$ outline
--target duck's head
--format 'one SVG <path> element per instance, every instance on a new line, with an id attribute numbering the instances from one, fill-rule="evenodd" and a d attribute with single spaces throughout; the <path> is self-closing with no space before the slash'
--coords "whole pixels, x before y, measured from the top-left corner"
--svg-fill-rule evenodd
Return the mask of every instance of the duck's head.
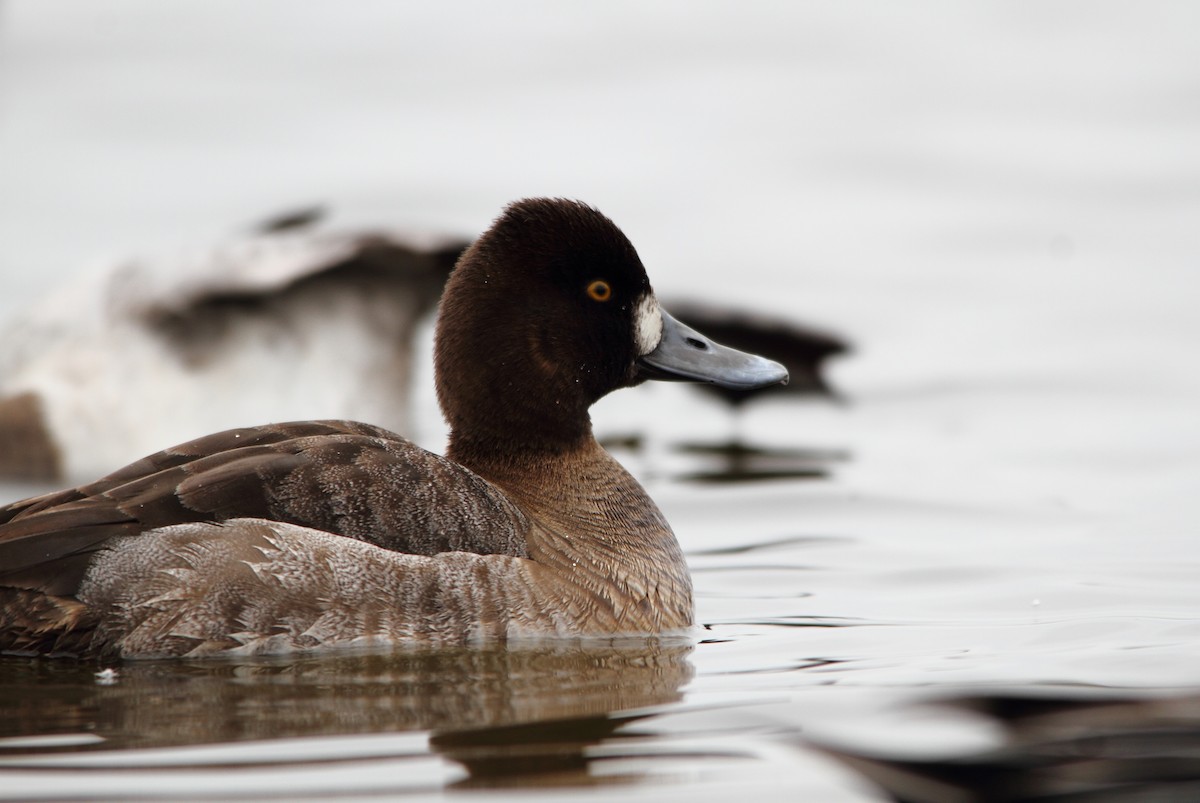
<path id="1" fill-rule="evenodd" d="M 444 290 L 437 324 L 435 357 L 438 398 L 451 428 L 451 451 L 470 443 L 561 450 L 576 445 L 591 432 L 588 408 L 606 393 L 650 379 L 707 382 L 748 389 L 787 381 L 787 371 L 778 363 L 723 347 L 675 320 L 660 307 L 635 248 L 613 222 L 589 205 L 561 199 L 528 199 L 513 203 L 461 257 Z"/>

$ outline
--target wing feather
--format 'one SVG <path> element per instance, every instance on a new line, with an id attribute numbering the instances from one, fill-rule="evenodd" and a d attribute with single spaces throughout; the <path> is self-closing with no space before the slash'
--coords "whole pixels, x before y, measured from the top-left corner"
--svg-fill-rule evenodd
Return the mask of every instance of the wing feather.
<path id="1" fill-rule="evenodd" d="M 453 551 L 526 557 L 527 519 L 494 486 L 466 469 L 383 429 L 353 422 L 327 421 L 288 423 L 220 432 L 150 455 L 94 483 L 15 503 L 0 511 L 0 585 L 60 595 L 74 594 L 94 554 L 115 537 L 133 535 L 187 522 L 219 522 L 237 518 L 258 518 L 295 524 L 371 543 L 398 552 L 427 555 Z"/>

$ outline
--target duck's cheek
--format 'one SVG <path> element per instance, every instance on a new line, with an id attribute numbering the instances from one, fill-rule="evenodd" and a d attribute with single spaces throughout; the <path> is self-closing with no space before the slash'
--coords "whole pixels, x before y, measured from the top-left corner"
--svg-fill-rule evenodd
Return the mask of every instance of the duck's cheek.
<path id="1" fill-rule="evenodd" d="M 638 357 L 644 356 L 654 351 L 660 344 L 663 334 L 663 321 L 661 309 L 653 293 L 648 292 L 642 295 L 634 308 L 633 315 L 633 326 L 634 342 Z"/>
<path id="2" fill-rule="evenodd" d="M 556 351 L 554 338 L 549 330 L 543 327 L 531 329 L 528 336 L 528 354 L 533 364 L 544 377 L 551 377 L 558 373 L 560 364 L 559 356 Z"/>

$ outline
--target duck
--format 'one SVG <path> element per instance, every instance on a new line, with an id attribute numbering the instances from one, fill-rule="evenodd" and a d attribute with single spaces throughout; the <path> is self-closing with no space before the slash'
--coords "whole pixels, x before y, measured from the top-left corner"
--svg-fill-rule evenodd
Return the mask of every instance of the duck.
<path id="1" fill-rule="evenodd" d="M 408 433 L 413 428 L 409 402 L 417 333 L 436 308 L 447 275 L 472 239 L 445 232 L 398 227 L 335 227 L 324 225 L 319 210 L 304 209 L 283 214 L 205 248 L 99 263 L 9 320 L 0 332 L 0 479 L 49 484 L 93 478 L 163 446 L 260 419 L 356 418 Z"/>
<path id="2" fill-rule="evenodd" d="M 436 394 L 450 432 L 443 457 L 376 425 L 340 420 L 302 421 L 225 430 L 149 455 L 92 483 L 15 502 L 0 510 L 0 650 L 25 654 L 121 659 L 279 654 L 348 647 L 491 644 L 537 639 L 687 635 L 694 626 L 693 588 L 679 542 L 647 490 L 593 437 L 589 408 L 608 393 L 650 380 L 708 382 L 749 389 L 788 381 L 781 364 L 721 345 L 673 318 L 658 302 L 634 245 L 610 219 L 584 202 L 535 197 L 512 203 L 458 259 L 442 295 L 435 327 L 434 358 Z"/>
<path id="3" fill-rule="evenodd" d="M 804 748 L 816 748 L 879 788 L 885 799 L 927 803 L 943 801 L 1194 801 L 1200 774 L 1195 748 L 1200 739 L 1200 695 L 1183 690 L 1150 689 L 1138 690 L 1080 684 L 1076 686 L 1036 685 L 1024 690 L 992 690 L 972 694 L 956 693 L 917 701 L 910 706 L 914 720 L 928 720 L 932 709 L 949 713 L 959 727 L 970 728 L 975 737 L 961 740 L 969 745 L 986 732 L 992 745 L 972 750 L 945 738 L 916 745 L 897 743 L 894 747 L 858 746 L 847 740 L 807 740 Z"/>

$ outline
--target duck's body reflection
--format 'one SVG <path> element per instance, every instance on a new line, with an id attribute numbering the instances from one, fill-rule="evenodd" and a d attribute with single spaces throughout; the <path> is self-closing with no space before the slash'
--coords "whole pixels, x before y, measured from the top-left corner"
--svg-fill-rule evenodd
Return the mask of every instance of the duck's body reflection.
<path id="1" fill-rule="evenodd" d="M 693 645 L 685 640 L 635 639 L 606 644 L 574 644 L 342 654 L 277 660 L 130 663 L 119 668 L 113 682 L 84 683 L 76 675 L 95 672 L 95 666 L 16 659 L 0 662 L 0 676 L 8 693 L 0 736 L 89 732 L 101 737 L 96 749 L 123 749 L 419 730 L 431 730 L 430 750 L 465 765 L 474 784 L 494 775 L 528 775 L 585 767 L 584 749 L 602 740 L 628 719 L 621 712 L 677 702 L 693 671 L 689 658 Z M 63 674 L 62 696 L 49 700 L 45 674 Z M 39 695 L 23 695 L 21 686 L 37 684 Z"/>

